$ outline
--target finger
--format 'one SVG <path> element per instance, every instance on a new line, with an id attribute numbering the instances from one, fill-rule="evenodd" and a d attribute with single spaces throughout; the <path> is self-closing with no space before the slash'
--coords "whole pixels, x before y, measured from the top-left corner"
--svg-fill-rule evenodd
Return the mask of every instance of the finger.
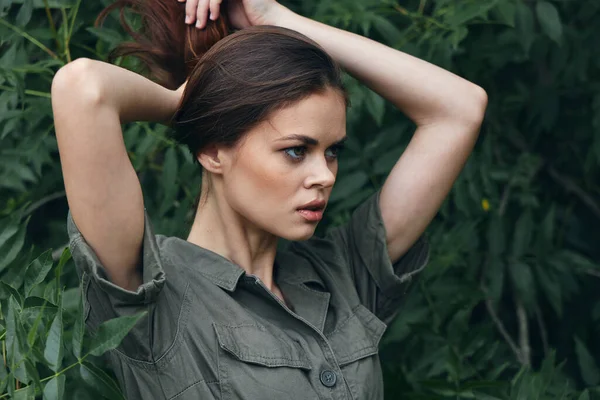
<path id="1" fill-rule="evenodd" d="M 196 16 L 197 18 L 196 23 L 196 27 L 201 29 L 205 27 L 206 23 L 206 20 L 208 16 L 209 0 L 199 0 L 198 3 L 197 11 Z"/>
<path id="2" fill-rule="evenodd" d="M 220 11 L 220 7 L 222 2 L 222 0 L 210 0 L 210 14 L 209 18 L 214 21 L 214 20 L 218 19 Z"/>
<path id="3" fill-rule="evenodd" d="M 200 0 L 187 0 L 186 5 L 186 17 L 185 22 L 188 24 L 193 24 L 196 18 L 196 12 L 198 5 L 198 1 Z"/>

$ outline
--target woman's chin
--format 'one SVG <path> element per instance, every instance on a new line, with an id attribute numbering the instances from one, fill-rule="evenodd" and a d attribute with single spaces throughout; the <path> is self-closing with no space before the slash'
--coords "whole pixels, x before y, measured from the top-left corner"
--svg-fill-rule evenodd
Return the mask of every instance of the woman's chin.
<path id="1" fill-rule="evenodd" d="M 282 235 L 281 238 L 291 241 L 304 241 L 310 239 L 314 234 L 316 228 L 316 224 L 310 225 L 305 226 L 301 229 L 296 229 L 288 231 L 286 235 Z"/>

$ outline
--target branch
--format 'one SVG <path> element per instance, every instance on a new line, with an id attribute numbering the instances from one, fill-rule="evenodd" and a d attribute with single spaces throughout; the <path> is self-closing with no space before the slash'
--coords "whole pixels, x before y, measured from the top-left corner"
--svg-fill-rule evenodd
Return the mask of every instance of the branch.
<path id="1" fill-rule="evenodd" d="M 529 338 L 528 323 L 527 315 L 523 304 L 516 294 L 515 296 L 517 317 L 519 329 L 519 342 L 521 351 L 520 352 L 522 359 L 520 360 L 523 365 L 528 366 L 531 364 L 531 350 L 529 342 Z"/>
<path id="2" fill-rule="evenodd" d="M 536 318 L 540 332 L 541 337 L 544 351 L 545 356 L 546 355 L 549 349 L 549 347 L 547 333 L 546 329 L 541 312 L 538 306 L 536 306 L 535 312 Z"/>
<path id="3" fill-rule="evenodd" d="M 560 185 L 568 192 L 572 193 L 582 201 L 590 210 L 594 214 L 600 219 L 600 206 L 581 188 L 577 185 L 573 179 L 567 176 L 561 174 L 553 167 L 549 165 L 548 168 L 549 175 Z"/>
<path id="4" fill-rule="evenodd" d="M 505 327 L 503 323 L 499 318 L 494 309 L 491 298 L 489 298 L 487 289 L 482 281 L 480 285 L 482 290 L 485 295 L 485 301 L 486 307 L 492 319 L 498 330 L 514 353 L 519 362 L 523 363 L 523 358 L 520 350 L 515 342 L 511 337 Z"/>

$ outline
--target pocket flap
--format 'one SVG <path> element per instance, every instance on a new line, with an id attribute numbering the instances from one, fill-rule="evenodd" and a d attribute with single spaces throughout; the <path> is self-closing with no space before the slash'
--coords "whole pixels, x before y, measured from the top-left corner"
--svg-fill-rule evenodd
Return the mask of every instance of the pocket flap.
<path id="1" fill-rule="evenodd" d="M 380 320 L 364 306 L 359 305 L 354 308 L 351 316 L 344 321 L 343 320 L 335 330 L 327 335 L 333 350 L 340 366 L 350 363 L 377 353 L 380 340 L 387 327 L 385 323 Z"/>
<path id="2" fill-rule="evenodd" d="M 242 361 L 262 365 L 268 367 L 280 367 L 285 366 L 305 369 L 310 370 L 311 366 L 307 355 L 301 344 L 291 339 L 286 339 L 278 336 L 267 330 L 267 328 L 261 325 L 255 325 L 249 324 L 234 326 L 225 325 L 214 323 L 218 341 L 221 348 L 230 353 Z"/>

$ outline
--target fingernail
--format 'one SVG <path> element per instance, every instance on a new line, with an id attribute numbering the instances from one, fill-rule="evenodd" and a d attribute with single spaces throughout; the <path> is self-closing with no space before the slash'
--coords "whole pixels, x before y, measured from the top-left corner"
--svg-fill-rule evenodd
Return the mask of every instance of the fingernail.
<path id="1" fill-rule="evenodd" d="M 196 27 L 199 28 L 201 28 L 201 22 L 198 20 L 196 23 Z"/>
<path id="2" fill-rule="evenodd" d="M 186 15 L 185 19 L 185 23 L 190 23 L 190 16 L 188 15 Z"/>
<path id="3" fill-rule="evenodd" d="M 209 18 L 211 19 L 209 20 L 214 20 L 214 17 L 212 12 L 211 11 Z"/>

